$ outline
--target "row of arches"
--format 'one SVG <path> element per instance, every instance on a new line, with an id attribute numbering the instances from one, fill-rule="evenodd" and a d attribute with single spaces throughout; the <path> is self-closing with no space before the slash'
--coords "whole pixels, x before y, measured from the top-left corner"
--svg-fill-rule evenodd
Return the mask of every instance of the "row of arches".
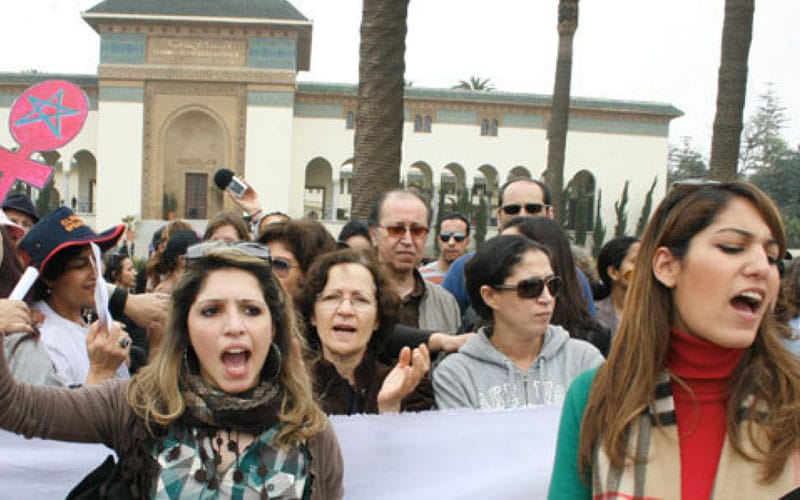
<path id="1" fill-rule="evenodd" d="M 403 175 L 404 186 L 413 186 L 428 195 L 434 204 L 441 198 L 452 207 L 465 192 L 473 205 L 478 206 L 482 197 L 490 211 L 490 224 L 495 224 L 494 211 L 499 202 L 499 189 L 507 181 L 518 178 L 535 178 L 527 167 L 519 165 L 502 174 L 494 165 L 486 164 L 479 166 L 469 185 L 466 169 L 457 162 L 448 163 L 437 172 L 428 162 L 418 161 L 411 164 Z M 306 163 L 305 175 L 304 214 L 331 220 L 347 220 L 349 216 L 353 159 L 348 159 L 335 170 L 331 162 L 322 157 L 317 157 Z M 591 229 L 594 223 L 596 182 L 593 174 L 587 170 L 580 170 L 566 184 L 565 193 L 564 220 L 566 229 Z M 546 171 L 535 177 L 546 179 Z"/>

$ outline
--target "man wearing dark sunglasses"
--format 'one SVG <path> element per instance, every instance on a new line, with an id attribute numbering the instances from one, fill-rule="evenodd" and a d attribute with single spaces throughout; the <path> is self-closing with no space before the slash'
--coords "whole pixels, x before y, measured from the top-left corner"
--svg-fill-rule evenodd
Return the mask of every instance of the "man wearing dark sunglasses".
<path id="1" fill-rule="evenodd" d="M 420 268 L 420 272 L 423 278 L 440 286 L 452 262 L 467 253 L 470 241 L 470 227 L 468 219 L 462 214 L 454 212 L 445 215 L 441 221 L 437 230 L 437 241 L 439 249 L 439 255 L 438 259 Z"/>

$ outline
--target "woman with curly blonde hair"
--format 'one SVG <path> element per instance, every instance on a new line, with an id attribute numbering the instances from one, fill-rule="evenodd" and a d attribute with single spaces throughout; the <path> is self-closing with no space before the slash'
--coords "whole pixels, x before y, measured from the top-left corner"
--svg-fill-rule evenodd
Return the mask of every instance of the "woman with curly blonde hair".
<path id="1" fill-rule="evenodd" d="M 642 238 L 622 317 L 606 364 L 580 375 L 568 390 L 562 414 L 549 498 L 778 498 L 800 486 L 800 433 L 800 376 L 796 362 L 781 344 L 781 335 L 773 314 L 780 283 L 779 264 L 786 250 L 786 237 L 779 210 L 770 198 L 749 182 L 699 182 L 676 183 L 656 210 Z"/>
<path id="2" fill-rule="evenodd" d="M 289 300 L 269 268 L 267 247 L 246 242 L 231 246 L 209 243 L 191 247 L 187 253 L 187 268 L 173 292 L 171 317 L 162 346 L 151 362 L 129 381 L 76 390 L 46 391 L 14 382 L 3 359 L 0 363 L 0 409 L 0 427 L 29 436 L 84 442 L 104 442 L 116 450 L 121 459 L 116 473 L 100 486 L 98 496 L 115 497 L 122 492 L 132 497 L 165 498 L 266 498 L 342 498 L 342 461 L 336 437 L 313 398 L 311 385 L 298 349 L 292 345 L 297 332 Z"/>

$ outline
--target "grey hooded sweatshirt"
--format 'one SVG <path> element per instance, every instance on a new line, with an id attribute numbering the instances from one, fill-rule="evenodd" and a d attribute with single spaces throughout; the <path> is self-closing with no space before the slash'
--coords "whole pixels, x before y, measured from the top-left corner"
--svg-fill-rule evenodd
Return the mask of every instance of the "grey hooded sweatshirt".
<path id="1" fill-rule="evenodd" d="M 483 327 L 479 330 L 477 336 L 469 340 L 457 353 L 448 356 L 433 370 L 433 385 L 438 408 L 465 408 L 486 409 L 513 408 L 534 405 L 561 405 L 570 383 L 583 371 L 600 365 L 604 359 L 596 347 L 586 341 L 570 338 L 566 330 L 559 326 L 551 325 L 546 330 L 540 354 L 523 373 L 510 359 L 491 344 Z"/>

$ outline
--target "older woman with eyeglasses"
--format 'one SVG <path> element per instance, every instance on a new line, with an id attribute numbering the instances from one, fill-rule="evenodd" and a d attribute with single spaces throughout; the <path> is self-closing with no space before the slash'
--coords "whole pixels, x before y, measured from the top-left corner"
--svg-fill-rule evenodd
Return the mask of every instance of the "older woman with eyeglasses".
<path id="1" fill-rule="evenodd" d="M 543 245 L 519 235 L 502 235 L 487 241 L 466 266 L 466 285 L 472 304 L 476 311 L 490 325 L 479 329 L 477 337 L 471 339 L 455 354 L 449 355 L 434 370 L 432 379 L 438 408 L 466 407 L 480 409 L 512 408 L 540 404 L 560 404 L 571 381 L 584 370 L 600 365 L 604 359 L 596 347 L 585 341 L 571 338 L 563 328 L 550 324 L 562 280 L 554 274 L 549 251 Z"/>
<path id="2" fill-rule="evenodd" d="M 274 223 L 267 225 L 259 236 L 258 241 L 268 246 L 271 254 L 270 260 L 272 269 L 278 279 L 292 297 L 297 299 L 305 282 L 305 276 L 314 258 L 318 255 L 338 248 L 333 237 L 321 223 L 306 219 Z"/>
<path id="3" fill-rule="evenodd" d="M 399 360 L 393 368 L 378 361 L 377 357 L 396 323 L 398 311 L 398 299 L 382 275 L 373 253 L 346 249 L 325 254 L 317 258 L 308 273 L 305 287 L 299 301 L 299 306 L 306 321 L 308 341 L 317 356 L 311 360 L 316 386 L 316 393 L 324 410 L 329 414 L 379 413 L 429 409 L 434 405 L 430 380 L 425 376 L 431 363 L 425 343 L 413 349 L 405 347 L 400 351 Z"/>

